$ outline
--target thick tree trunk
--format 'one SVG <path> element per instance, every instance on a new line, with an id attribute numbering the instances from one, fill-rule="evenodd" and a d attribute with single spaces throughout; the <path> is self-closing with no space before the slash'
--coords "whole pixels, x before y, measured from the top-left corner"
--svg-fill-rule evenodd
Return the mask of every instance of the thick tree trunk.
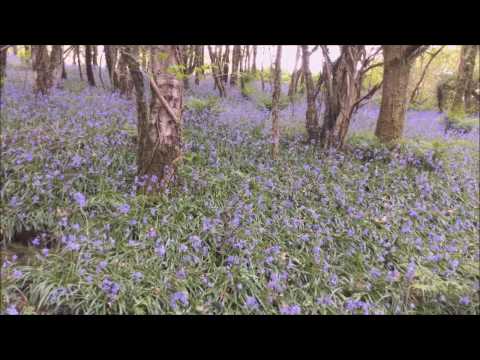
<path id="1" fill-rule="evenodd" d="M 48 83 L 49 88 L 58 88 L 62 87 L 62 83 L 63 61 L 63 45 L 53 45 L 52 50 L 50 55 L 49 74 L 48 73 L 49 81 L 49 85 Z"/>
<path id="2" fill-rule="evenodd" d="M 402 137 L 404 127 L 406 108 L 408 99 L 407 94 L 409 78 L 414 58 L 408 58 L 407 54 L 410 45 L 383 45 L 384 69 L 382 92 L 382 99 L 380 112 L 376 127 L 375 134 L 382 142 L 387 143 L 396 141 Z"/>
<path id="3" fill-rule="evenodd" d="M 228 84 L 229 64 L 230 50 L 230 46 L 228 45 L 226 45 L 226 49 L 223 55 L 223 80 L 225 84 Z"/>
<path id="4" fill-rule="evenodd" d="M 119 83 L 117 70 L 116 68 L 117 64 L 118 50 L 116 46 L 112 45 L 104 45 L 106 63 L 110 81 L 113 90 L 115 90 L 119 89 Z"/>
<path id="5" fill-rule="evenodd" d="M 7 56 L 7 50 L 3 50 L 5 51 L 0 51 L 0 116 L 1 118 L 2 102 L 2 96 L 4 84 L 6 76 Z M 5 45 L 0 45 L 0 49 L 1 48 Z"/>
<path id="6" fill-rule="evenodd" d="M 454 113 L 464 114 L 466 110 L 466 104 L 469 100 L 471 93 L 471 89 L 468 89 L 474 84 L 470 84 L 473 74 L 476 53 L 477 49 L 476 45 L 463 45 L 462 47 L 458 70 L 455 88 L 455 94 L 451 108 L 451 112 Z"/>
<path id="7" fill-rule="evenodd" d="M 96 86 L 92 64 L 92 46 L 90 45 L 85 45 L 85 58 L 86 70 L 87 80 L 90 86 L 94 87 Z"/>
<path id="8" fill-rule="evenodd" d="M 166 186 L 175 182 L 177 165 L 181 158 L 182 136 L 182 101 L 183 96 L 182 81 L 169 71 L 170 67 L 180 65 L 180 60 L 176 55 L 176 45 L 154 45 L 151 50 L 150 69 L 152 76 L 151 87 L 152 93 L 149 114 L 145 115 L 143 100 L 138 98 L 142 93 L 138 71 L 134 67 L 132 76 L 135 80 L 139 118 L 139 132 L 138 175 L 145 183 L 141 190 L 145 192 L 159 192 Z"/>
<path id="9" fill-rule="evenodd" d="M 479 79 L 474 77 L 474 71 L 476 60 L 480 53 L 480 45 L 473 45 L 473 48 L 467 61 L 466 75 L 467 79 L 465 98 L 465 109 L 468 114 L 475 111 L 477 107 L 474 105 L 478 104 L 478 99 L 475 98 L 474 94 L 475 90 L 479 85 Z"/>
<path id="10" fill-rule="evenodd" d="M 326 106 L 320 135 L 320 139 L 322 147 L 339 149 L 343 147 L 355 106 L 360 97 L 362 82 L 360 67 L 362 56 L 365 52 L 365 46 L 361 45 L 346 45 L 341 47 L 341 53 L 331 68 L 327 68 L 329 65 L 325 62 L 323 75 L 327 83 L 326 89 L 325 106 Z M 309 86 L 310 80 L 307 80 L 307 95 Z"/>
<path id="11" fill-rule="evenodd" d="M 281 92 L 281 63 L 282 45 L 277 46 L 277 51 L 275 63 L 274 82 L 274 86 L 272 96 L 272 108 L 271 112 L 272 120 L 272 156 L 274 160 L 278 157 L 279 149 L 280 130 L 279 125 L 279 103 Z"/>
<path id="12" fill-rule="evenodd" d="M 302 45 L 302 67 L 306 85 L 307 95 L 306 127 L 308 139 L 307 138 L 308 142 L 318 143 L 320 131 L 318 115 L 315 98 L 316 99 L 313 81 L 312 76 L 310 69 L 310 53 L 308 49 L 308 45 Z"/>
<path id="13" fill-rule="evenodd" d="M 128 96 L 129 90 L 129 80 L 127 64 L 127 59 L 124 55 L 120 54 L 119 57 L 117 75 L 118 73 L 118 88 L 120 92 L 120 95 L 124 96 Z"/>
<path id="14" fill-rule="evenodd" d="M 49 57 L 47 47 L 46 45 L 32 45 L 32 54 L 35 54 L 33 62 L 33 67 L 35 71 L 36 76 L 35 83 L 35 93 L 40 93 L 44 95 L 48 94 L 49 88 Z"/>
<path id="15" fill-rule="evenodd" d="M 239 45 L 234 45 L 232 53 L 232 67 L 230 79 L 230 84 L 231 86 L 235 86 L 237 84 L 238 80 L 238 75 L 240 62 L 241 50 L 241 46 Z"/>

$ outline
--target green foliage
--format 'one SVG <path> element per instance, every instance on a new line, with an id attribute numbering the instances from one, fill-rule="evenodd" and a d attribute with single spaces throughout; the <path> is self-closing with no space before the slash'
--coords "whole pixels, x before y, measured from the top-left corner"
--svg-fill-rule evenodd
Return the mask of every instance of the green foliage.
<path id="1" fill-rule="evenodd" d="M 262 93 L 258 95 L 257 100 L 259 106 L 265 108 L 270 111 L 272 110 L 272 96 L 273 95 L 269 94 Z M 282 110 L 286 108 L 287 108 L 290 103 L 290 98 L 286 95 L 282 94 L 280 95 L 279 104 L 279 109 Z"/>
<path id="2" fill-rule="evenodd" d="M 199 113 L 205 111 L 209 111 L 215 113 L 220 113 L 221 109 L 219 102 L 219 98 L 215 96 L 209 96 L 205 98 L 199 98 L 191 97 L 186 101 L 185 106 L 188 110 L 193 111 Z"/>
<path id="3" fill-rule="evenodd" d="M 475 128 L 480 126 L 480 121 L 478 117 L 470 117 L 465 114 L 461 112 L 454 113 L 450 111 L 448 115 L 444 119 L 447 129 L 455 131 L 462 133 L 467 133 L 471 131 Z"/>

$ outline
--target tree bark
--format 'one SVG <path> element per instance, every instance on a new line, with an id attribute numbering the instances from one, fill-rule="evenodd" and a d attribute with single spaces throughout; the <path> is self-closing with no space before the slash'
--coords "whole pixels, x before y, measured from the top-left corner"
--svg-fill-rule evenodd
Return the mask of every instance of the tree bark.
<path id="1" fill-rule="evenodd" d="M 97 45 L 92 45 L 92 61 L 93 65 L 98 66 L 98 49 Z"/>
<path id="2" fill-rule="evenodd" d="M 152 94 L 149 113 L 145 116 L 145 107 L 140 97 L 142 93 L 138 72 L 138 67 L 133 69 L 133 74 L 137 97 L 137 108 L 139 116 L 139 141 L 138 166 L 138 176 L 145 181 L 145 185 L 140 189 L 144 192 L 159 192 L 167 186 L 174 183 L 177 177 L 177 164 L 181 158 L 182 136 L 182 109 L 183 93 L 182 82 L 175 75 L 168 71 L 170 67 L 179 65 L 181 61 L 177 55 L 177 45 L 153 45 L 151 49 L 150 74 L 152 74 L 151 83 Z"/>
<path id="3" fill-rule="evenodd" d="M 257 45 L 253 45 L 253 51 L 252 66 L 251 70 L 254 75 L 256 74 L 257 70 L 256 64 L 257 52 Z"/>
<path id="4" fill-rule="evenodd" d="M 355 106 L 360 98 L 362 79 L 361 65 L 366 51 L 364 45 L 346 45 L 341 47 L 340 55 L 333 64 L 329 64 L 329 60 L 325 60 L 323 74 L 326 84 L 325 109 L 320 137 L 322 147 L 339 149 L 343 147 Z M 307 93 L 309 93 L 310 81 L 306 75 Z"/>
<path id="5" fill-rule="evenodd" d="M 77 45 L 74 50 L 75 52 L 74 57 L 76 53 L 77 59 L 78 67 L 80 79 L 83 81 L 83 77 L 81 63 L 80 51 L 80 47 L 81 46 Z"/>
<path id="6" fill-rule="evenodd" d="M 387 143 L 395 142 L 401 138 L 403 133 L 407 103 L 408 99 L 407 95 L 408 85 L 411 70 L 415 57 L 411 55 L 418 46 L 404 45 L 383 45 L 384 69 L 382 92 L 382 99 L 380 112 L 376 127 L 375 134 L 382 142 Z"/>
<path id="7" fill-rule="evenodd" d="M 63 61 L 63 45 L 53 45 L 50 56 L 49 72 L 48 75 L 49 81 L 48 88 L 58 88 L 62 87 L 62 83 Z"/>
<path id="8" fill-rule="evenodd" d="M 295 61 L 294 68 L 292 72 L 291 80 L 289 86 L 288 92 L 288 96 L 289 96 L 291 100 L 296 91 L 298 83 L 298 78 L 300 74 L 301 69 L 298 69 L 298 64 L 300 59 L 301 53 L 301 47 L 297 45 L 297 49 Z"/>
<path id="9" fill-rule="evenodd" d="M 200 82 L 200 76 L 202 72 L 201 68 L 204 64 L 203 63 L 203 50 L 202 52 L 203 46 L 201 45 L 195 45 L 195 84 L 198 86 Z"/>
<path id="10" fill-rule="evenodd" d="M 461 85 L 457 83 L 456 93 L 454 100 L 454 105 L 462 107 L 458 110 L 462 111 L 467 112 L 471 111 L 473 107 L 472 100 L 472 94 L 474 90 L 475 84 L 478 80 L 473 79 L 474 70 L 476 57 L 478 49 L 478 45 L 467 45 L 463 47 L 466 48 L 465 53 L 464 65 L 463 69 L 464 73 L 464 83 Z M 463 104 L 455 104 L 455 100 L 459 101 L 462 97 L 463 99 Z M 456 94 L 461 91 L 464 87 L 464 93 L 463 97 Z"/>
<path id="11" fill-rule="evenodd" d="M 241 50 L 241 46 L 239 45 L 234 45 L 232 53 L 232 67 L 230 79 L 230 84 L 231 86 L 235 86 L 237 84 L 238 80 L 238 75 L 240 62 Z"/>
<path id="12" fill-rule="evenodd" d="M 318 115 L 315 98 L 316 99 L 313 81 L 312 76 L 310 69 L 310 53 L 308 49 L 308 45 L 301 45 L 302 53 L 302 67 L 306 85 L 307 95 L 306 127 L 307 133 L 307 141 L 310 142 L 318 143 L 320 130 L 319 123 Z"/>
<path id="13" fill-rule="evenodd" d="M 124 96 L 128 96 L 129 94 L 129 75 L 127 65 L 127 58 L 122 54 L 120 54 L 119 57 L 117 72 L 118 84 L 118 90 L 120 91 L 120 95 Z"/>
<path id="14" fill-rule="evenodd" d="M 117 46 L 113 45 L 104 45 L 105 58 L 109 75 L 110 82 L 113 90 L 119 89 L 119 84 L 118 75 L 116 67 L 117 67 L 118 50 Z"/>
<path id="15" fill-rule="evenodd" d="M 212 72 L 214 79 L 214 83 L 219 91 L 219 96 L 222 97 L 226 97 L 226 90 L 220 73 L 222 69 L 221 63 L 220 59 L 219 61 L 220 56 L 218 48 L 214 51 L 210 45 L 208 45 L 208 48 L 212 66 Z"/>
<path id="16" fill-rule="evenodd" d="M 49 88 L 49 57 L 47 47 L 46 45 L 32 45 L 32 54 L 35 54 L 32 63 L 36 75 L 35 84 L 35 88 L 34 90 L 36 94 L 40 93 L 44 95 L 48 94 Z"/>
<path id="17" fill-rule="evenodd" d="M 96 86 L 92 64 L 92 46 L 90 45 L 85 45 L 85 60 L 86 68 L 87 80 L 90 86 L 94 87 Z"/>
<path id="18" fill-rule="evenodd" d="M 272 155 L 273 159 L 277 159 L 279 152 L 279 141 L 280 137 L 279 118 L 279 103 L 281 92 L 281 66 L 282 46 L 278 44 L 275 63 L 274 80 L 274 86 L 272 96 L 272 108 L 271 112 L 272 120 Z"/>

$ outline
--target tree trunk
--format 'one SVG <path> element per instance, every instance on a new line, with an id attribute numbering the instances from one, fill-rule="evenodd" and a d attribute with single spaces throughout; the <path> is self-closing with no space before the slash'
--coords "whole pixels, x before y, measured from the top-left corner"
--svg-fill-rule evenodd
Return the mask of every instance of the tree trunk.
<path id="1" fill-rule="evenodd" d="M 67 79 L 67 74 L 65 65 L 65 61 L 62 60 L 62 78 L 63 80 Z"/>
<path id="2" fill-rule="evenodd" d="M 52 50 L 50 56 L 49 71 L 48 75 L 49 81 L 48 88 L 58 88 L 62 87 L 62 83 L 63 61 L 63 45 L 53 45 Z"/>
<path id="3" fill-rule="evenodd" d="M 230 50 L 230 46 L 228 45 L 226 45 L 226 49 L 224 54 L 223 55 L 223 80 L 226 85 L 228 83 L 229 65 Z"/>
<path id="4" fill-rule="evenodd" d="M 300 59 L 301 53 L 301 47 L 297 45 L 297 49 L 294 68 L 292 72 L 291 80 L 289 86 L 288 92 L 288 96 L 289 96 L 291 100 L 296 92 L 298 82 L 298 78 L 300 73 L 300 71 L 298 68 L 298 64 Z"/>
<path id="5" fill-rule="evenodd" d="M 252 66 L 251 70 L 254 75 L 256 74 L 257 70 L 256 64 L 257 52 L 257 45 L 253 45 L 253 51 Z"/>
<path id="6" fill-rule="evenodd" d="M 312 76 L 310 69 L 310 53 L 308 49 L 308 45 L 302 45 L 302 64 L 303 72 L 305 79 L 307 94 L 306 128 L 308 138 L 308 142 L 318 143 L 320 130 L 319 123 L 318 114 L 316 106 L 314 86 Z"/>
<path id="7" fill-rule="evenodd" d="M 200 82 L 201 67 L 203 66 L 203 52 L 202 50 L 203 46 L 201 45 L 195 45 L 195 84 L 198 86 Z"/>
<path id="8" fill-rule="evenodd" d="M 261 88 L 263 93 L 264 91 L 265 93 L 265 86 L 264 75 L 264 71 L 263 64 L 260 72 Z"/>
<path id="9" fill-rule="evenodd" d="M 406 108 L 408 99 L 407 94 L 409 78 L 414 58 L 409 58 L 408 53 L 411 46 L 407 45 L 383 45 L 384 69 L 382 92 L 382 99 L 380 112 L 376 127 L 375 134 L 382 142 L 387 143 L 395 142 L 402 137 L 404 127 Z"/>
<path id="10" fill-rule="evenodd" d="M 222 97 L 226 97 L 226 92 L 225 88 L 224 83 L 222 80 L 220 72 L 222 68 L 220 65 L 220 62 L 218 58 L 220 57 L 219 53 L 218 48 L 214 51 L 210 45 L 208 45 L 208 48 L 212 66 L 212 72 L 214 79 L 214 83 L 219 91 L 219 96 Z"/>
<path id="11" fill-rule="evenodd" d="M 124 96 L 128 96 L 129 90 L 129 76 L 127 65 L 127 59 L 124 55 L 120 54 L 119 57 L 117 75 L 118 73 L 118 88 L 120 92 L 120 95 Z"/>
<path id="12" fill-rule="evenodd" d="M 472 80 L 477 48 L 477 45 L 463 45 L 462 47 L 455 89 L 455 94 L 451 108 L 451 112 L 454 113 L 464 114 L 468 104 L 470 107 L 470 100 L 473 84 Z"/>
<path id="13" fill-rule="evenodd" d="M 474 93 L 476 88 L 479 84 L 479 79 L 474 77 L 474 71 L 475 67 L 476 59 L 480 53 L 480 45 L 473 45 L 474 49 L 470 52 L 470 56 L 467 60 L 467 70 L 466 68 L 467 76 L 467 81 L 465 97 L 465 108 L 467 113 L 471 113 L 475 111 L 477 107 L 474 105 L 478 104 L 478 99 L 475 98 Z"/>
<path id="14" fill-rule="evenodd" d="M 34 90 L 36 94 L 40 93 L 44 95 L 48 94 L 49 88 L 49 57 L 47 47 L 46 45 L 32 45 L 32 54 L 35 54 L 33 62 L 33 67 L 35 71 L 36 76 L 35 83 L 35 90 Z"/>
<path id="15" fill-rule="evenodd" d="M 137 107 L 137 164 L 138 174 L 143 174 L 144 169 L 141 171 L 143 165 L 142 161 L 146 158 L 145 151 L 145 145 L 148 139 L 148 129 L 151 125 L 149 119 L 149 111 L 146 96 L 146 92 L 144 78 L 139 62 L 138 55 L 139 51 L 138 46 L 127 46 L 126 50 L 132 54 L 133 59 L 127 58 L 129 71 L 135 88 L 135 92 Z M 149 156 L 153 156 L 151 148 Z"/>
<path id="16" fill-rule="evenodd" d="M 116 69 L 117 63 L 117 59 L 118 55 L 117 54 L 118 50 L 116 46 L 112 45 L 104 45 L 105 58 L 106 60 L 107 68 L 111 85 L 113 90 L 115 90 L 119 89 L 119 85 L 118 76 Z"/>
<path id="17" fill-rule="evenodd" d="M 279 149 L 280 130 L 279 125 L 279 103 L 281 92 L 281 60 L 282 46 L 278 44 L 275 63 L 274 82 L 274 86 L 272 96 L 272 108 L 271 112 L 272 120 L 272 156 L 274 160 L 278 157 Z"/>
<path id="18" fill-rule="evenodd" d="M 96 86 L 92 64 L 92 46 L 90 45 L 85 45 L 85 60 L 86 68 L 87 80 L 90 86 L 94 87 Z"/>
<path id="19" fill-rule="evenodd" d="M 7 56 L 7 50 L 3 50 L 5 51 L 0 51 L 0 117 L 1 119 L 2 101 L 2 96 L 4 84 L 6 76 Z M 0 49 L 1 48 L 6 45 L 0 45 Z"/>
<path id="20" fill-rule="evenodd" d="M 323 75 L 326 79 L 327 87 L 326 85 L 325 110 L 320 136 L 322 147 L 339 149 L 343 147 L 355 106 L 360 98 L 360 94 L 362 83 L 361 63 L 365 52 L 365 45 L 346 45 L 341 47 L 341 51 L 340 55 L 331 66 L 325 61 Z M 306 83 L 307 85 L 307 98 L 309 91 L 309 78 Z"/>
<path id="21" fill-rule="evenodd" d="M 81 46 L 77 45 L 74 50 L 75 52 L 74 57 L 76 53 L 77 59 L 78 67 L 80 79 L 83 81 L 83 77 L 81 63 L 80 51 L 80 47 Z"/>
<path id="22" fill-rule="evenodd" d="M 138 125 L 139 129 L 138 174 L 141 181 L 145 181 L 145 185 L 140 190 L 144 192 L 159 192 L 165 187 L 175 182 L 177 171 L 177 163 L 181 158 L 182 136 L 182 101 L 183 96 L 182 81 L 168 71 L 170 67 L 179 65 L 181 60 L 176 57 L 176 45 L 154 45 L 151 50 L 150 69 L 152 76 L 151 86 L 152 94 L 149 113 L 145 115 L 145 105 L 140 98 L 143 92 L 140 83 L 140 76 L 138 68 L 133 68 L 137 98 L 137 108 L 139 116 Z"/>
<path id="23" fill-rule="evenodd" d="M 235 86 L 237 84 L 240 61 L 241 51 L 241 46 L 239 45 L 234 45 L 232 53 L 232 67 L 230 79 L 230 84 L 231 86 Z"/>
<path id="24" fill-rule="evenodd" d="M 17 45 L 13 45 L 12 47 L 13 53 L 16 57 L 18 54 L 18 47 Z"/>
<path id="25" fill-rule="evenodd" d="M 97 45 L 92 45 L 92 61 L 93 65 L 98 66 L 98 49 Z"/>

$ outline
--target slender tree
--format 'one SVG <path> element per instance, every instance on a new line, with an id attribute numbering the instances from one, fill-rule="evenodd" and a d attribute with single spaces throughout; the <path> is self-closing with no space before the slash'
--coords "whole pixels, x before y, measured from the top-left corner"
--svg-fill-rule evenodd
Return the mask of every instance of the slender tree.
<path id="1" fill-rule="evenodd" d="M 81 49 L 79 45 L 76 45 L 74 49 L 74 58 L 76 55 L 78 67 L 80 79 L 83 81 L 83 76 L 81 63 L 81 59 L 80 55 Z"/>
<path id="2" fill-rule="evenodd" d="M 384 70 L 382 92 L 382 99 L 380 112 L 376 127 L 375 134 L 382 142 L 387 143 L 395 142 L 401 138 L 403 133 L 408 96 L 407 92 L 411 69 L 415 58 L 425 51 L 429 47 L 424 45 L 383 45 Z"/>
<path id="3" fill-rule="evenodd" d="M 278 44 L 277 49 L 275 64 L 274 77 L 274 86 L 272 94 L 272 106 L 271 110 L 272 126 L 272 156 L 275 160 L 278 157 L 279 149 L 280 129 L 279 126 L 279 103 L 281 92 L 281 66 L 282 46 Z"/>
<path id="4" fill-rule="evenodd" d="M 195 45 L 195 81 L 196 85 L 199 85 L 200 81 L 200 77 L 202 73 L 202 68 L 204 64 L 203 53 L 203 46 L 201 45 Z"/>
<path id="5" fill-rule="evenodd" d="M 474 112 L 477 107 L 475 105 L 479 105 L 478 96 L 475 92 L 479 85 L 479 79 L 474 77 L 474 71 L 476 60 L 479 56 L 480 52 L 480 45 L 473 45 L 474 49 L 470 52 L 470 56 L 467 60 L 468 65 L 466 70 L 467 74 L 467 80 L 465 98 L 465 109 L 467 113 Z"/>
<path id="6" fill-rule="evenodd" d="M 93 69 L 92 58 L 92 45 L 85 45 L 85 58 L 86 70 L 87 80 L 90 86 L 94 87 L 96 86 L 95 81 Z"/>
<path id="7" fill-rule="evenodd" d="M 252 60 L 252 65 L 251 70 L 254 75 L 256 74 L 257 70 L 256 64 L 257 54 L 257 45 L 253 45 L 252 48 L 253 55 Z"/>

